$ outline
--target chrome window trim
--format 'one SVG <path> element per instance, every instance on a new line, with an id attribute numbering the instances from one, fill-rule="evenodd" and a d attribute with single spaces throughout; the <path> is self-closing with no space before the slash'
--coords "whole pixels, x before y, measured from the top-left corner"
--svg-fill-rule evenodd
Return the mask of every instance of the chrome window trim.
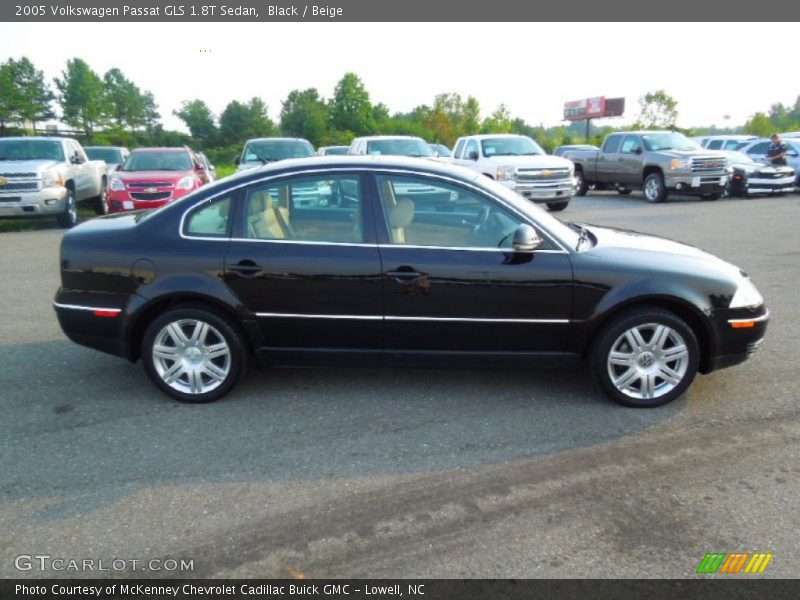
<path id="1" fill-rule="evenodd" d="M 207 241 L 221 241 L 226 242 L 233 241 L 287 243 L 321 245 L 339 245 L 361 247 L 374 247 L 378 244 L 319 242 L 296 240 L 261 240 L 246 238 L 217 238 L 188 235 L 184 234 L 184 222 L 189 212 L 205 203 L 210 203 L 221 197 L 232 193 L 249 186 L 259 185 L 273 180 L 307 174 L 341 172 L 377 174 L 381 172 L 386 173 L 396 173 L 420 177 L 435 178 L 458 185 L 466 186 L 481 194 L 490 198 L 514 214 L 524 222 L 535 227 L 560 250 L 545 250 L 533 252 L 545 252 L 570 254 L 567 246 L 553 233 L 536 221 L 521 213 L 513 206 L 508 204 L 500 197 L 487 190 L 468 182 L 437 173 L 390 167 L 385 168 L 357 166 L 349 168 L 317 168 L 281 173 L 241 183 L 204 199 L 189 207 L 182 213 L 178 228 L 179 236 L 184 239 Z M 420 248 L 460 250 L 464 248 L 456 247 L 420 246 Z M 404 247 L 399 245 L 387 244 L 392 247 Z"/>
<path id="2" fill-rule="evenodd" d="M 387 321 L 427 321 L 450 322 L 472 322 L 495 323 L 528 323 L 551 324 L 567 324 L 572 322 L 568 319 L 538 319 L 504 318 L 457 317 L 398 316 L 392 315 L 381 316 L 377 315 L 352 315 L 330 314 L 286 313 L 264 312 L 256 312 L 256 316 L 262 318 L 292 318 L 315 319 L 333 319 Z"/>
<path id="3" fill-rule="evenodd" d="M 749 318 L 743 318 L 729 319 L 728 322 L 730 324 L 734 323 L 749 322 L 762 322 L 768 320 L 770 314 L 768 310 L 762 315 L 757 317 Z"/>
<path id="4" fill-rule="evenodd" d="M 123 309 L 116 308 L 98 307 L 94 307 L 82 305 L 67 304 L 55 302 L 53 302 L 53 305 L 58 308 L 74 310 L 93 311 L 104 311 L 108 312 L 121 313 Z"/>

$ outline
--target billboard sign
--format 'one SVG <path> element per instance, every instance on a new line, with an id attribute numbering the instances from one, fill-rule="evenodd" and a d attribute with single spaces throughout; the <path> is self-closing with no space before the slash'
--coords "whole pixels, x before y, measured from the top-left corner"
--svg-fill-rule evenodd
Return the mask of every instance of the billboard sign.
<path id="1" fill-rule="evenodd" d="M 574 121 L 615 116 L 621 116 L 624 112 L 625 98 L 606 98 L 601 96 L 579 100 L 569 101 L 564 104 L 564 119 Z"/>

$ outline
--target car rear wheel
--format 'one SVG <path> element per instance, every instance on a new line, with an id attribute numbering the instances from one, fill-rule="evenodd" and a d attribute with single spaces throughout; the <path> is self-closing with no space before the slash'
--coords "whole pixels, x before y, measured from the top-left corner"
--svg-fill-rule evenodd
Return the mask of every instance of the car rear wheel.
<path id="1" fill-rule="evenodd" d="M 647 201 L 653 203 L 659 203 L 664 201 L 667 197 L 667 191 L 661 174 L 657 172 L 654 172 L 647 175 L 643 184 L 644 194 Z"/>
<path id="2" fill-rule="evenodd" d="M 160 390 L 179 401 L 194 403 L 205 403 L 219 399 L 233 389 L 240 379 L 245 370 L 247 359 L 245 344 L 234 325 L 226 319 L 204 307 L 180 307 L 168 311 L 154 320 L 147 329 L 144 336 L 141 354 L 146 372 Z"/>
<path id="3" fill-rule="evenodd" d="M 622 314 L 607 325 L 597 338 L 591 353 L 591 367 L 596 380 L 608 395 L 622 405 L 639 408 L 657 407 L 670 402 L 684 393 L 696 375 L 699 359 L 699 348 L 696 336 L 688 325 L 673 313 L 659 308 L 639 308 Z"/>
<path id="4" fill-rule="evenodd" d="M 576 180 L 577 185 L 576 196 L 585 196 L 589 188 L 589 187 L 584 177 L 582 170 L 576 170 L 574 176 Z"/>
<path id="5" fill-rule="evenodd" d="M 550 211 L 556 212 L 561 211 L 567 208 L 569 201 L 565 202 L 547 202 L 547 206 Z"/>
<path id="6" fill-rule="evenodd" d="M 628 195 L 632 193 L 632 188 L 625 186 L 618 186 L 616 189 L 617 193 L 621 195 Z"/>
<path id="7" fill-rule="evenodd" d="M 67 188 L 67 194 L 65 204 L 65 209 L 63 213 L 57 217 L 58 224 L 63 228 L 72 228 L 77 224 L 78 218 L 77 206 L 75 198 L 74 192 L 71 188 Z"/>

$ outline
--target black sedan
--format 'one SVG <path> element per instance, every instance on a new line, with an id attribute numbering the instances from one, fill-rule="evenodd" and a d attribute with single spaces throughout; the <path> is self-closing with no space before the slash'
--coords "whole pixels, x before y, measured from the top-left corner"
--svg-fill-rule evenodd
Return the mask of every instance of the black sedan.
<path id="1" fill-rule="evenodd" d="M 277 364 L 557 367 L 588 360 L 601 387 L 614 399 L 627 406 L 652 407 L 674 400 L 688 388 L 697 371 L 704 373 L 739 363 L 753 353 L 764 335 L 769 314 L 759 293 L 742 270 L 698 249 L 667 240 L 626 231 L 563 223 L 498 183 L 459 167 L 418 158 L 333 156 L 281 162 L 245 172 L 203 188 L 158 210 L 101 217 L 66 233 L 61 246 L 61 285 L 54 302 L 62 329 L 75 342 L 143 363 L 158 388 L 180 401 L 207 402 L 223 396 L 238 383 L 249 360 Z"/>
<path id="2" fill-rule="evenodd" d="M 769 165 L 755 160 L 746 154 L 735 151 L 729 151 L 725 153 L 730 160 L 733 171 L 729 182 L 729 195 L 742 197 L 751 195 L 791 193 L 795 190 L 796 174 L 794 169 L 788 166 Z"/>

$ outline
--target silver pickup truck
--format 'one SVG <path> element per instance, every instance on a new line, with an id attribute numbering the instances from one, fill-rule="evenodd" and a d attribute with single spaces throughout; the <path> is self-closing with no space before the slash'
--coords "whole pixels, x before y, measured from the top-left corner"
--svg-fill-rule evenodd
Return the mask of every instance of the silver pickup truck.
<path id="1" fill-rule="evenodd" d="M 105 162 L 100 160 L 90 161 L 79 143 L 69 138 L 43 137 L 0 138 L 0 218 L 55 216 L 62 227 L 71 229 L 77 222 L 77 202 L 89 200 L 98 214 L 107 212 L 107 179 Z"/>
<path id="2" fill-rule="evenodd" d="M 698 196 L 708 200 L 715 200 L 721 197 L 725 191 L 730 177 L 729 160 L 719 153 L 704 150 L 680 133 L 668 131 L 633 131 L 609 134 L 600 150 L 580 151 L 568 151 L 563 156 L 575 163 L 575 175 L 578 185 L 577 195 L 585 195 L 591 185 L 596 189 L 615 189 L 621 194 L 628 194 L 634 189 L 642 189 L 647 200 L 654 203 L 666 200 L 670 192 Z"/>

